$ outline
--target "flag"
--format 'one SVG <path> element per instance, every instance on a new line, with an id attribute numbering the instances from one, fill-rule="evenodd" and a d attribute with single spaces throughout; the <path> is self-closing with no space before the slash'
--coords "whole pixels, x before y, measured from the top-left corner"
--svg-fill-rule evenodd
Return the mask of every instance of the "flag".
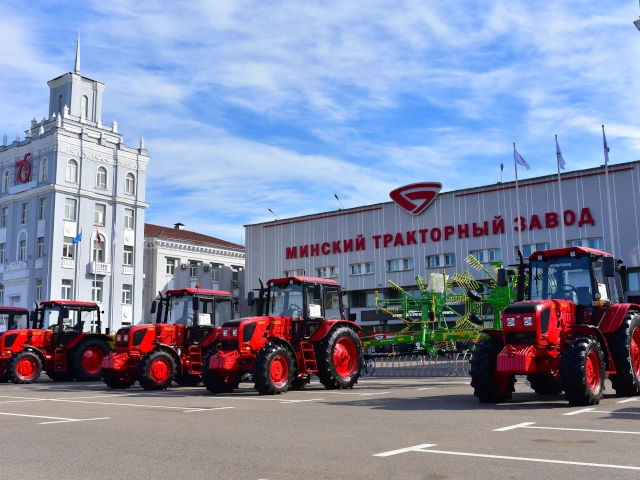
<path id="1" fill-rule="evenodd" d="M 115 248 L 116 244 L 117 235 L 116 232 L 116 226 L 114 221 L 112 229 L 112 244 Z"/>
<path id="2" fill-rule="evenodd" d="M 608 154 L 610 150 L 607 144 L 607 142 L 604 129 L 604 125 L 602 125 L 603 135 L 604 156 L 605 158 L 605 165 L 609 163 L 609 158 Z"/>
<path id="3" fill-rule="evenodd" d="M 77 236 L 72 239 L 72 243 L 75 244 L 81 241 L 82 239 L 82 233 L 80 232 Z"/>
<path id="4" fill-rule="evenodd" d="M 100 231 L 96 231 L 96 237 L 98 245 L 102 246 L 102 241 L 101 236 L 99 232 Z"/>
<path id="5" fill-rule="evenodd" d="M 561 170 L 565 170 L 565 165 L 566 163 L 562 156 L 560 148 L 557 139 L 557 135 L 556 138 L 556 152 L 558 165 Z"/>
<path id="6" fill-rule="evenodd" d="M 517 151 L 515 148 L 515 143 L 514 145 L 514 160 L 515 164 L 518 164 L 525 167 L 527 169 L 525 170 L 530 170 L 530 166 L 529 165 L 522 157 Z"/>

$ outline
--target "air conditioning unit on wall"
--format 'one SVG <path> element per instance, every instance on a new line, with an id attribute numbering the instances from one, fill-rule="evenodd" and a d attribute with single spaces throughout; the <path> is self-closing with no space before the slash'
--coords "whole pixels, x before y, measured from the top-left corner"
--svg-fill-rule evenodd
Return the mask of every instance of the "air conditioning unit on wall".
<path id="1" fill-rule="evenodd" d="M 187 269 L 188 267 L 188 263 L 182 263 L 181 265 L 182 269 Z"/>
<path id="2" fill-rule="evenodd" d="M 207 264 L 204 265 L 204 270 L 205 272 L 209 272 L 211 268 L 211 266 Z"/>

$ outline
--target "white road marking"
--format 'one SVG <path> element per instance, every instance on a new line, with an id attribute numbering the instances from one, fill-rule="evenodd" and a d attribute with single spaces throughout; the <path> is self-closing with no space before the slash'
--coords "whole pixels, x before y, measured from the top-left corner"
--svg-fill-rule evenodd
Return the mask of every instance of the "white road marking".
<path id="1" fill-rule="evenodd" d="M 534 422 L 526 422 L 522 423 L 506 427 L 495 429 L 492 431 L 501 432 L 507 431 L 519 428 L 523 428 L 530 425 L 534 425 L 536 423 Z"/>
<path id="2" fill-rule="evenodd" d="M 640 401 L 640 397 L 634 397 L 630 398 L 616 402 L 617 403 L 627 403 L 636 401 Z"/>
<path id="3" fill-rule="evenodd" d="M 545 430 L 572 431 L 602 433 L 625 434 L 640 435 L 640 431 L 621 431 L 613 430 L 591 429 L 574 428 L 556 427 L 533 426 L 537 422 L 525 422 L 520 424 L 514 425 L 493 430 L 493 431 L 500 432 L 511 430 L 519 428 L 523 428 Z"/>
<path id="4" fill-rule="evenodd" d="M 563 414 L 564 416 L 568 416 L 575 415 L 583 413 L 590 412 L 595 410 L 595 408 L 585 408 L 579 410 Z"/>
<path id="5" fill-rule="evenodd" d="M 528 457 L 519 457 L 499 455 L 483 454 L 464 452 L 459 452 L 439 450 L 433 450 L 429 448 L 438 445 L 434 444 L 423 444 L 412 447 L 372 455 L 375 456 L 384 457 L 412 451 L 427 453 L 482 458 L 508 460 L 542 463 L 558 464 L 580 466 L 600 468 L 618 469 L 640 471 L 640 467 L 634 466 L 582 462 L 548 459 Z"/>
<path id="6" fill-rule="evenodd" d="M 325 394 L 346 395 L 367 396 L 371 396 L 389 394 L 392 393 L 388 391 L 378 392 L 371 392 L 367 393 L 361 392 L 350 392 L 334 391 L 328 390 L 321 393 Z M 303 391 L 297 393 L 317 394 L 317 392 L 311 391 Z"/>
<path id="7" fill-rule="evenodd" d="M 640 411 L 612 411 L 596 410 L 595 408 L 591 408 L 589 409 L 585 409 L 581 411 L 573 412 L 574 413 L 565 414 L 563 415 L 568 415 L 580 413 L 597 413 L 613 415 L 640 415 Z"/>
<path id="8" fill-rule="evenodd" d="M 183 413 L 188 413 L 202 411 L 216 410 L 235 409 L 235 407 L 213 407 L 211 408 L 197 408 L 186 410 L 185 409 Z"/>
<path id="9" fill-rule="evenodd" d="M 77 422 L 87 421 L 102 420 L 110 419 L 112 417 L 107 417 L 84 419 L 75 419 L 56 417 L 44 416 L 24 414 L 0 412 L 0 415 L 12 416 L 32 418 L 55 420 L 54 422 L 41 422 L 40 424 L 64 423 Z"/>
<path id="10" fill-rule="evenodd" d="M 417 390 L 419 391 L 433 389 L 439 388 L 441 387 L 434 386 L 432 387 L 428 387 L 418 388 Z"/>

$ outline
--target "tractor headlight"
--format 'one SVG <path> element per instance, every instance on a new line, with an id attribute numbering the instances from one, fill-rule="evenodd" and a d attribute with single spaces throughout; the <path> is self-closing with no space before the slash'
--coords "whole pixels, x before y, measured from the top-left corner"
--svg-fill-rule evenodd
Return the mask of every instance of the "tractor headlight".
<path id="1" fill-rule="evenodd" d="M 228 337 L 229 333 L 230 332 L 226 329 L 225 328 L 222 332 L 223 337 Z"/>
<path id="2" fill-rule="evenodd" d="M 123 341 L 126 342 L 128 342 L 129 337 L 128 335 L 124 335 L 123 337 Z"/>
<path id="3" fill-rule="evenodd" d="M 532 317 L 524 317 L 524 326 L 529 326 L 529 327 L 533 325 Z"/>
<path id="4" fill-rule="evenodd" d="M 122 335 L 118 334 L 117 336 L 116 334 L 116 340 L 117 342 L 121 342 L 122 340 Z"/>
<path id="5" fill-rule="evenodd" d="M 507 318 L 506 323 L 508 328 L 509 327 L 515 327 L 515 319 L 513 318 Z"/>
<path id="6" fill-rule="evenodd" d="M 236 337 L 238 334 L 238 330 L 236 329 L 232 329 L 231 334 L 232 337 Z"/>

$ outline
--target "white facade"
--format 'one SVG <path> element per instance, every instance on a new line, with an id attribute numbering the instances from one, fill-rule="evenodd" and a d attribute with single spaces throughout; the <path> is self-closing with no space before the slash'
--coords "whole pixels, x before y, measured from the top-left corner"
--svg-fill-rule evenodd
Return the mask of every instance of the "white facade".
<path id="1" fill-rule="evenodd" d="M 245 303 L 241 300 L 246 296 L 244 285 L 244 275 L 245 255 L 243 246 L 186 230 L 180 223 L 173 227 L 165 227 L 149 224 L 145 224 L 144 256 L 145 286 L 143 296 L 144 322 L 152 322 L 148 315 L 152 301 L 157 298 L 159 291 L 164 295 L 167 290 L 194 287 L 198 284 L 200 288 L 225 291 L 231 293 L 237 301 L 238 314 L 242 315 Z"/>
<path id="2" fill-rule="evenodd" d="M 141 318 L 142 269 L 144 214 L 148 205 L 145 201 L 146 173 L 149 157 L 141 139 L 139 149 L 126 146 L 115 122 L 107 126 L 100 123 L 103 84 L 80 75 L 78 55 L 75 73 L 67 73 L 49 82 L 50 92 L 49 116 L 39 121 L 33 119 L 24 139 L 17 138 L 10 144 L 5 134 L 0 151 L 0 304 L 32 308 L 35 302 L 53 299 L 94 300 L 103 305 L 103 326 L 113 330 Z"/>

